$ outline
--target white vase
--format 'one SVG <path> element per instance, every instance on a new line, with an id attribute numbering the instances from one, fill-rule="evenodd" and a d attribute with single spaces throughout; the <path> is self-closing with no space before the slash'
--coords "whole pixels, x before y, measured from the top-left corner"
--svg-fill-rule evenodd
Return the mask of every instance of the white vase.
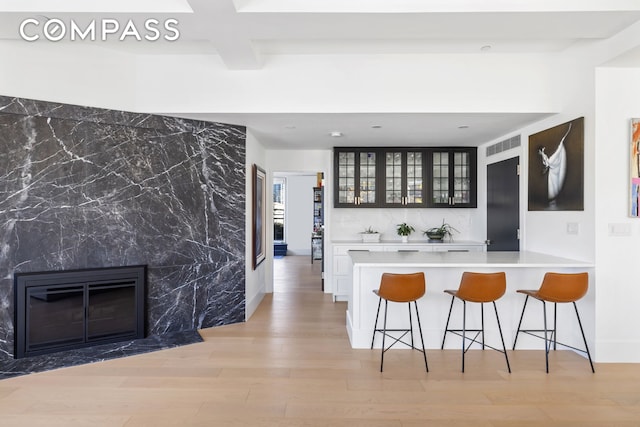
<path id="1" fill-rule="evenodd" d="M 401 236 L 402 242 L 403 243 L 408 243 L 409 239 L 409 236 Z"/>
<path id="2" fill-rule="evenodd" d="M 380 241 L 380 233 L 361 233 L 362 239 L 363 242 L 370 243 L 376 243 Z"/>

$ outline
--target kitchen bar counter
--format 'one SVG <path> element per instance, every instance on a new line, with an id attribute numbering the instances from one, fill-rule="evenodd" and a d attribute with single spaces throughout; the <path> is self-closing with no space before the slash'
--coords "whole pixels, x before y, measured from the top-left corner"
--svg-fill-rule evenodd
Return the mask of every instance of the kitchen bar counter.
<path id="1" fill-rule="evenodd" d="M 333 240 L 330 247 L 331 267 L 328 278 L 331 290 L 334 296 L 334 300 L 346 300 L 351 288 L 351 267 L 352 261 L 349 255 L 349 251 L 391 252 L 464 252 L 486 251 L 486 244 L 482 242 L 457 240 L 453 241 L 410 240 L 407 244 L 397 240 L 382 240 L 378 242 L 364 242 L 360 240 Z"/>
<path id="2" fill-rule="evenodd" d="M 588 293 L 578 304 L 588 341 L 593 349 L 594 327 L 594 290 L 593 264 L 581 261 L 532 252 L 378 252 L 350 251 L 352 281 L 348 297 L 347 328 L 353 348 L 370 348 L 378 298 L 371 290 L 378 289 L 382 273 L 411 273 L 421 271 L 425 273 L 427 292 L 418 302 L 426 347 L 430 349 L 440 348 L 451 298 L 444 290 L 458 288 L 463 271 L 486 272 L 505 271 L 507 276 L 507 292 L 497 303 L 507 347 L 511 348 L 525 296 L 516 293 L 516 289 L 538 289 L 545 272 L 579 272 L 586 271 L 590 273 L 590 288 Z M 559 340 L 579 347 L 581 340 L 572 305 L 560 304 L 558 308 Z M 523 328 L 542 329 L 542 303 L 532 300 L 528 305 Z M 408 323 L 406 305 L 389 303 L 388 328 L 402 328 Z M 493 309 L 486 308 L 485 323 L 487 344 L 493 345 L 499 342 Z M 480 305 L 469 303 L 467 307 L 468 328 L 473 328 L 480 325 Z M 544 349 L 544 341 L 523 335 L 518 341 L 518 349 Z M 452 318 L 452 327 L 461 322 L 462 302 L 456 301 Z M 452 335 L 447 338 L 446 348 L 460 348 L 461 339 Z M 376 339 L 376 347 L 380 346 L 380 340 Z"/>
<path id="3" fill-rule="evenodd" d="M 558 257 L 534 252 L 414 252 L 371 252 L 351 251 L 349 254 L 354 265 L 363 266 L 369 265 L 397 267 L 466 267 L 470 268 L 475 267 L 527 268 L 532 267 L 575 267 L 582 268 L 593 267 L 593 265 L 585 262 Z"/>

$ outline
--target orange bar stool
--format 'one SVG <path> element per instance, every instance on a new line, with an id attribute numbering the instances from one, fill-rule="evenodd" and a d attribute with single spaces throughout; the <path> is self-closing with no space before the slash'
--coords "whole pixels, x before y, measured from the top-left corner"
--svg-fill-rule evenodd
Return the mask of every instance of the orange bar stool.
<path id="1" fill-rule="evenodd" d="M 541 287 L 537 290 L 517 290 L 517 292 L 522 293 L 526 295 L 523 308 L 514 341 L 513 348 L 515 350 L 518 334 L 522 332 L 545 340 L 545 348 L 546 372 L 549 373 L 549 366 L 548 355 L 552 341 L 554 350 L 556 350 L 558 344 L 587 354 L 592 372 L 595 373 L 594 367 L 589 350 L 577 307 L 576 301 L 582 298 L 587 293 L 588 287 L 588 273 L 552 273 L 550 272 L 545 274 Z M 585 347 L 585 349 L 581 349 L 565 344 L 557 342 L 556 326 L 557 316 L 557 303 L 573 303 L 578 323 L 582 336 Z M 544 329 L 521 329 L 522 324 L 525 311 L 529 297 L 533 297 L 543 303 L 543 309 Z M 547 328 L 547 319 L 546 302 L 554 303 L 553 326 L 552 330 Z M 536 333 L 544 332 L 544 336 L 537 335 Z"/>
<path id="2" fill-rule="evenodd" d="M 506 276 L 504 272 L 490 273 L 482 273 L 464 272 L 458 290 L 445 290 L 444 292 L 452 295 L 451 303 L 444 334 L 441 349 L 444 349 L 446 337 L 449 332 L 462 337 L 462 372 L 465 372 L 465 353 L 470 348 L 473 343 L 481 343 L 483 351 L 485 346 L 504 354 L 509 374 L 511 371 L 509 361 L 505 345 L 497 308 L 495 301 L 504 295 L 506 288 Z M 494 310 L 502 344 L 502 350 L 485 344 L 484 327 L 484 303 L 493 303 Z M 466 329 L 466 302 L 480 303 L 481 309 L 481 329 Z M 462 329 L 450 329 L 449 326 L 453 305 L 456 298 L 463 302 L 463 316 Z M 467 337 L 466 336 L 467 332 L 476 332 L 472 339 L 471 337 L 468 347 L 466 344 Z M 481 341 L 476 340 L 481 335 Z"/>
<path id="3" fill-rule="evenodd" d="M 383 372 L 384 354 L 388 350 L 394 345 L 399 342 L 423 353 L 426 371 L 429 371 L 420 320 L 416 301 L 425 294 L 425 280 L 424 273 L 403 274 L 383 273 L 379 289 L 372 291 L 379 296 L 379 301 L 371 344 L 371 349 L 373 349 L 376 333 L 382 333 L 382 348 L 380 372 Z M 400 303 L 407 303 L 409 310 L 409 329 L 387 329 L 387 310 L 389 301 Z M 411 311 L 411 302 L 414 303 L 417 322 L 422 348 L 416 348 L 414 344 L 412 316 Z M 381 303 L 384 298 L 385 302 L 384 317 L 382 330 L 378 328 L 378 320 L 380 312 Z M 386 347 L 385 340 L 387 336 L 393 340 L 391 344 Z M 410 344 L 403 340 L 407 334 L 410 334 Z M 398 333 L 402 333 L 398 337 Z"/>

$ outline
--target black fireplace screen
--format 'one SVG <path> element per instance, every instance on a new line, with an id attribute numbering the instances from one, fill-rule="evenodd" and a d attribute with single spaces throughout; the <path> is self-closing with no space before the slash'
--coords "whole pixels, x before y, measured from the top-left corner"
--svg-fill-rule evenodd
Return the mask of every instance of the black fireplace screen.
<path id="1" fill-rule="evenodd" d="M 146 273 L 146 266 L 132 266 L 110 268 L 52 272 L 18 273 L 14 275 L 15 307 L 15 357 L 19 358 L 65 350 L 134 339 L 144 338 L 144 308 Z"/>

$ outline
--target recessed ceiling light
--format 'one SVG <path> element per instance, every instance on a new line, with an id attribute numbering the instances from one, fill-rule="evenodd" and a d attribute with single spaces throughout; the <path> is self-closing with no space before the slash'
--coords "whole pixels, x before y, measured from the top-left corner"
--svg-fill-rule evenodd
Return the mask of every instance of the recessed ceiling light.
<path id="1" fill-rule="evenodd" d="M 338 131 L 332 131 L 330 134 L 331 137 L 341 137 L 343 136 L 342 132 Z"/>
<path id="2" fill-rule="evenodd" d="M 481 53 L 482 52 L 487 52 L 491 50 L 492 48 L 492 46 L 490 45 L 485 45 L 480 48 Z"/>

